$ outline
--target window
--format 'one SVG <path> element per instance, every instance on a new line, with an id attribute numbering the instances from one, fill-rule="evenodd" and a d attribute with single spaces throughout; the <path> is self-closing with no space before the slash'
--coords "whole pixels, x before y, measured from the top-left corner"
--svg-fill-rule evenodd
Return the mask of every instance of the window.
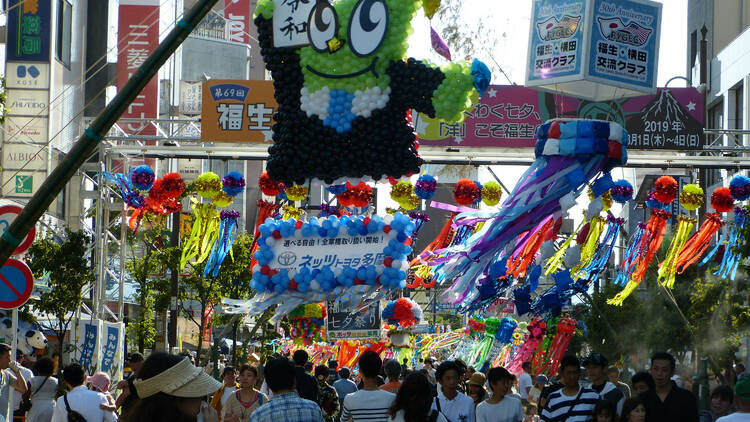
<path id="1" fill-rule="evenodd" d="M 695 65 L 697 55 L 698 51 L 698 46 L 697 31 L 692 31 L 690 38 L 690 60 L 689 65 L 692 69 Z"/>
<path id="2" fill-rule="evenodd" d="M 735 101 L 734 108 L 734 112 L 735 129 L 743 129 L 743 116 L 744 112 L 743 103 L 743 85 L 740 83 L 739 87 L 734 90 L 734 97 Z"/>
<path id="3" fill-rule="evenodd" d="M 71 60 L 71 41 L 72 19 L 72 4 L 65 0 L 57 0 L 57 32 L 56 55 L 56 59 L 62 63 L 66 68 L 70 68 Z"/>
<path id="4" fill-rule="evenodd" d="M 723 102 L 719 102 L 719 103 L 709 108 L 708 115 L 707 129 L 721 129 L 724 127 L 723 122 Z"/>

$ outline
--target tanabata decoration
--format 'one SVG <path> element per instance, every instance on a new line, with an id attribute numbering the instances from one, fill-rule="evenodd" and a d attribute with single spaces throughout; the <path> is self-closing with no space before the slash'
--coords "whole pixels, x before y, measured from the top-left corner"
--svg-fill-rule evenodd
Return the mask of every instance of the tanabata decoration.
<path id="1" fill-rule="evenodd" d="M 510 317 L 505 317 L 501 319 L 493 318 L 487 318 L 486 322 L 485 337 L 478 346 L 473 366 L 480 369 L 487 361 L 491 362 L 500 352 L 503 346 L 511 342 L 513 333 L 518 325 L 517 321 Z"/>
<path id="2" fill-rule="evenodd" d="M 730 181 L 730 185 L 729 187 L 732 198 L 738 201 L 744 201 L 750 198 L 750 179 L 749 177 L 739 174 L 733 177 Z"/>
<path id="3" fill-rule="evenodd" d="M 261 191 L 264 195 L 274 197 L 284 192 L 285 188 L 284 184 L 280 182 L 274 180 L 269 176 L 268 172 L 263 172 L 260 177 L 258 184 Z"/>
<path id="4" fill-rule="evenodd" d="M 414 192 L 420 199 L 425 200 L 429 200 L 433 198 L 436 192 L 437 180 L 436 178 L 428 174 L 422 174 L 418 179 L 414 187 Z"/>
<path id="5" fill-rule="evenodd" d="M 538 225 L 519 240 L 515 249 L 508 259 L 506 263 L 506 275 L 511 276 L 517 279 L 525 277 L 530 264 L 532 264 L 544 240 L 544 235 L 554 226 L 555 220 L 550 216 L 546 216 Z"/>
<path id="6" fill-rule="evenodd" d="M 288 200 L 294 202 L 304 200 L 307 196 L 308 188 L 303 186 L 297 185 L 291 185 L 286 188 L 285 193 Z"/>
<path id="7" fill-rule="evenodd" d="M 227 207 L 233 203 L 234 197 L 228 195 L 222 191 L 219 191 L 212 199 L 212 203 L 218 207 L 218 208 L 222 208 Z"/>
<path id="8" fill-rule="evenodd" d="M 218 237 L 220 225 L 220 220 L 216 206 L 212 203 L 199 203 L 196 199 L 192 199 L 193 219 L 191 234 L 184 242 L 180 263 L 180 270 L 184 269 L 188 262 L 193 259 L 196 264 L 204 262 L 208 257 L 211 251 L 211 247 Z"/>
<path id="9" fill-rule="evenodd" d="M 632 199 L 633 195 L 633 188 L 631 184 L 626 179 L 622 179 L 615 182 L 614 186 L 610 189 L 610 193 L 614 201 L 621 204 L 624 204 Z"/>
<path id="10" fill-rule="evenodd" d="M 711 204 L 717 213 L 705 213 L 705 218 L 699 229 L 687 240 L 676 261 L 675 265 L 677 273 L 681 274 L 691 265 L 698 261 L 707 250 L 712 240 L 724 224 L 721 213 L 731 211 L 733 206 L 734 201 L 730 194 L 729 188 L 721 187 L 714 190 L 711 197 Z"/>
<path id="11" fill-rule="evenodd" d="M 576 328 L 576 320 L 571 318 L 560 318 L 556 325 L 553 337 L 547 348 L 538 347 L 535 357 L 535 361 L 536 365 L 532 364 L 533 369 L 535 373 L 542 373 L 553 374 L 557 373 L 562 358 L 569 346 Z"/>
<path id="12" fill-rule="evenodd" d="M 613 298 L 607 300 L 607 304 L 621 306 L 624 300 L 631 294 L 644 278 L 645 274 L 662 242 L 666 231 L 667 223 L 672 214 L 662 209 L 652 208 L 650 217 L 644 228 L 643 233 L 636 232 L 636 237 L 640 237 L 638 244 L 632 249 L 628 248 L 619 273 L 616 282 L 621 285 L 628 281 L 623 290 Z M 678 182 L 672 176 L 662 176 L 654 182 L 653 199 L 661 203 L 660 208 L 668 205 L 677 198 Z"/>
<path id="13" fill-rule="evenodd" d="M 711 260 L 722 246 L 724 246 L 724 252 L 719 267 L 714 274 L 726 279 L 734 280 L 738 266 L 742 258 L 740 248 L 744 241 L 744 232 L 747 219 L 747 212 L 745 208 L 736 207 L 734 210 L 734 222 L 722 235 L 720 240 L 701 262 L 699 265 L 704 266 Z"/>
<path id="14" fill-rule="evenodd" d="M 536 160 L 526 171 L 499 210 L 486 216 L 482 213 L 464 213 L 457 218 L 456 225 L 473 224 L 483 220 L 485 225 L 464 242 L 440 252 L 453 255 L 450 261 L 435 263 L 435 273 L 442 279 L 455 281 L 446 294 L 454 302 L 472 302 L 479 292 L 472 287 L 484 283 L 488 276 L 491 265 L 498 259 L 507 259 L 503 252 L 508 243 L 515 240 L 523 233 L 532 229 L 549 216 L 561 218 L 563 213 L 575 204 L 575 198 L 595 176 L 604 173 L 591 187 L 599 196 L 614 185 L 608 171 L 627 162 L 627 133 L 616 123 L 592 120 L 560 120 L 548 121 L 537 129 Z"/>
<path id="15" fill-rule="evenodd" d="M 527 361 L 531 361 L 536 350 L 542 342 L 546 334 L 547 331 L 546 322 L 538 318 L 533 318 L 526 327 L 527 333 L 519 351 L 513 358 L 512 363 L 506 368 L 512 373 L 520 373 L 522 369 L 522 364 Z"/>
<path id="16" fill-rule="evenodd" d="M 499 203 L 502 196 L 502 188 L 498 183 L 493 181 L 489 181 L 483 185 L 482 190 L 482 201 L 485 205 L 490 206 L 495 206 Z"/>
<path id="17" fill-rule="evenodd" d="M 245 187 L 246 182 L 242 174 L 236 171 L 232 171 L 227 173 L 222 180 L 222 188 L 224 193 L 229 196 L 233 197 L 237 195 L 243 191 Z"/>
<path id="18" fill-rule="evenodd" d="M 240 213 L 233 210 L 222 210 L 220 213 L 220 225 L 217 239 L 214 243 L 211 252 L 204 268 L 203 276 L 208 278 L 209 274 L 213 277 L 217 276 L 221 266 L 227 255 L 231 253 L 231 249 L 234 241 L 237 235 L 238 227 L 238 220 Z"/>
<path id="19" fill-rule="evenodd" d="M 112 182 L 115 184 L 122 199 L 128 207 L 135 209 L 140 209 L 145 206 L 146 200 L 136 188 L 135 190 L 130 178 L 129 180 L 124 174 L 120 173 L 113 174 L 108 172 L 103 172 L 102 175 L 105 180 Z M 153 181 L 150 182 L 149 188 L 153 185 Z"/>
<path id="20" fill-rule="evenodd" d="M 681 214 L 678 218 L 678 228 L 671 242 L 666 256 L 664 262 L 660 263 L 657 280 L 670 289 L 674 287 L 676 276 L 676 270 L 677 260 L 688 240 L 697 219 Z M 682 207 L 689 211 L 694 211 L 701 207 L 704 202 L 704 190 L 697 185 L 693 184 L 688 184 L 684 186 L 680 196 L 680 203 Z"/>
<path id="21" fill-rule="evenodd" d="M 470 179 L 460 179 L 456 184 L 453 191 L 454 201 L 460 205 L 468 206 L 473 204 L 481 199 L 481 187 L 474 181 Z"/>
<path id="22" fill-rule="evenodd" d="M 603 239 L 596 250 L 588 265 L 584 266 L 578 270 L 574 277 L 580 279 L 584 279 L 586 284 L 590 283 L 598 277 L 601 272 L 605 270 L 618 239 L 620 231 L 624 223 L 624 219 L 615 217 L 611 214 L 607 214 L 607 229 Z"/>
<path id="23" fill-rule="evenodd" d="M 177 198 L 182 195 L 185 191 L 186 186 L 184 180 L 179 173 L 174 172 L 168 173 L 163 176 L 161 186 L 161 190 L 164 196 L 168 199 L 173 199 Z"/>
<path id="24" fill-rule="evenodd" d="M 486 326 L 484 318 L 478 317 L 479 316 L 472 315 L 468 320 L 467 326 L 467 330 L 468 334 L 472 337 L 476 337 L 480 334 L 484 332 Z"/>
<path id="25" fill-rule="evenodd" d="M 391 342 L 394 347 L 405 347 L 409 346 L 409 336 L 410 330 L 422 320 L 423 313 L 421 308 L 417 303 L 410 299 L 406 298 L 400 298 L 396 300 L 388 302 L 382 311 L 381 315 L 383 319 L 393 326 L 388 332 Z"/>
<path id="26" fill-rule="evenodd" d="M 222 191 L 222 182 L 220 177 L 215 173 L 209 171 L 203 173 L 196 178 L 194 182 L 197 193 L 202 197 L 207 199 L 211 199 L 213 198 Z"/>
<path id="27" fill-rule="evenodd" d="M 326 310 L 325 306 L 321 303 L 313 303 L 299 306 L 289 313 L 288 317 L 290 321 L 291 337 L 297 342 L 309 345 L 314 341 L 320 341 L 323 339 Z"/>
<path id="28" fill-rule="evenodd" d="M 386 176 L 397 177 L 417 173 L 422 162 L 415 148 L 416 136 L 406 117 L 409 108 L 449 122 L 462 121 L 464 111 L 471 110 L 481 94 L 479 82 L 489 79 L 489 75 L 473 76 L 470 63 L 450 63 L 440 68 L 412 59 L 405 60 L 413 20 L 422 4 L 422 0 L 340 0 L 332 3 L 320 0 L 313 9 L 307 26 L 310 45 L 301 47 L 273 47 L 273 0 L 258 0 L 255 20 L 261 52 L 267 69 L 272 72 L 276 100 L 279 104 L 267 168 L 271 177 L 287 184 L 304 184 L 312 178 L 331 184 L 346 178 L 378 180 Z"/>
<path id="29" fill-rule="evenodd" d="M 130 171 L 130 181 L 133 187 L 141 191 L 149 191 L 152 187 L 155 180 L 155 175 L 153 170 L 147 165 L 140 165 Z"/>

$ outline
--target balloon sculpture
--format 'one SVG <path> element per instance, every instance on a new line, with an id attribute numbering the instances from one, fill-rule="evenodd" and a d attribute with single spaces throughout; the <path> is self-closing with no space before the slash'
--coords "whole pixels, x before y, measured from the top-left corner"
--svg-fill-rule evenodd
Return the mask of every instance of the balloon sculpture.
<path id="1" fill-rule="evenodd" d="M 276 100 L 279 105 L 267 169 L 271 177 L 289 186 L 294 184 L 305 185 L 309 179 L 319 179 L 330 185 L 343 178 L 361 179 L 367 177 L 378 180 L 386 176 L 398 177 L 418 172 L 422 161 L 417 154 L 414 131 L 405 118 L 410 108 L 451 122 L 462 120 L 464 111 L 470 110 L 489 84 L 490 73 L 483 63 L 450 63 L 440 68 L 412 59 L 405 60 L 413 20 L 423 0 L 339 0 L 332 4 L 324 0 L 317 0 L 307 23 L 310 45 L 302 47 L 273 47 L 273 17 L 275 8 L 273 0 L 258 0 L 255 19 L 261 51 L 267 69 L 272 72 Z"/>

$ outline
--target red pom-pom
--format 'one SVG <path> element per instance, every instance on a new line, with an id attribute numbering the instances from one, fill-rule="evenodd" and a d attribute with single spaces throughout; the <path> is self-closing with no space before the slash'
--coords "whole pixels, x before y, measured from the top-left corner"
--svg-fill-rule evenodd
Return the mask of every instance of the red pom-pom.
<path id="1" fill-rule="evenodd" d="M 364 182 L 360 182 L 360 183 L 356 185 L 352 185 L 348 181 L 346 184 L 347 188 L 347 192 L 350 192 L 352 205 L 356 207 L 367 207 L 372 199 L 372 188 Z"/>
<path id="2" fill-rule="evenodd" d="M 711 199 L 711 204 L 714 209 L 718 212 L 728 212 L 732 210 L 734 205 L 734 201 L 731 195 L 729 187 L 719 187 L 712 192 Z"/>
<path id="3" fill-rule="evenodd" d="M 169 214 L 180 212 L 182 211 L 182 202 L 174 199 L 169 199 L 165 201 L 164 200 L 163 207 L 164 213 Z"/>
<path id="4" fill-rule="evenodd" d="M 473 180 L 469 179 L 460 179 L 454 188 L 453 192 L 454 196 L 454 200 L 461 205 L 470 205 L 474 203 L 479 197 L 480 193 L 480 189 Z"/>
<path id="5" fill-rule="evenodd" d="M 185 183 L 179 173 L 174 172 L 165 174 L 163 178 L 162 188 L 166 197 L 170 198 L 176 198 L 180 196 L 184 192 L 185 188 Z"/>
<path id="6" fill-rule="evenodd" d="M 280 182 L 275 181 L 271 179 L 267 172 L 263 172 L 259 179 L 259 187 L 262 193 L 265 195 L 274 197 L 284 191 L 284 184 Z"/>
<path id="7" fill-rule="evenodd" d="M 677 196 L 679 186 L 677 181 L 672 176 L 661 176 L 654 182 L 654 198 L 665 205 L 669 204 L 675 200 Z"/>
<path id="8" fill-rule="evenodd" d="M 149 193 L 149 199 L 154 203 L 160 203 L 167 199 L 168 199 L 164 190 L 164 181 L 161 179 L 156 179 Z"/>
<path id="9" fill-rule="evenodd" d="M 346 191 L 336 196 L 339 205 L 344 207 L 348 207 L 353 205 L 354 203 L 355 197 L 354 199 L 354 194 L 351 190 L 347 189 Z"/>
<path id="10" fill-rule="evenodd" d="M 393 318 L 399 321 L 399 325 L 403 327 L 407 327 L 412 325 L 416 322 L 414 316 L 412 309 L 412 305 L 407 299 L 403 298 L 399 298 L 396 302 L 394 307 L 393 314 Z"/>

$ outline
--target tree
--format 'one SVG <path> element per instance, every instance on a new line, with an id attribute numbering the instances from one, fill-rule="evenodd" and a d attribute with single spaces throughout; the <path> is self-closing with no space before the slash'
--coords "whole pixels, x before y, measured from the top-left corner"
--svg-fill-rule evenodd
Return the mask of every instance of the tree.
<path id="1" fill-rule="evenodd" d="M 221 287 L 217 278 L 212 277 L 204 278 L 203 274 L 205 263 L 188 263 L 189 270 L 187 275 L 180 284 L 178 301 L 181 310 L 184 316 L 197 325 L 198 329 L 197 352 L 196 361 L 200 366 L 203 343 L 203 334 L 207 326 L 208 318 L 221 298 Z M 199 317 L 196 317 L 193 311 L 192 303 L 197 303 L 200 311 Z M 178 248 L 166 248 L 173 249 L 179 250 Z"/>
<path id="2" fill-rule="evenodd" d="M 87 248 L 92 242 L 92 238 L 82 231 L 72 232 L 66 228 L 66 235 L 62 241 L 48 237 L 33 243 L 28 250 L 26 260 L 35 277 L 41 278 L 44 273 L 48 274 L 50 290 L 41 294 L 36 306 L 38 310 L 56 318 L 56 323 L 52 328 L 58 336 L 58 353 L 62 356 L 63 350 L 63 339 L 76 312 L 83 302 L 82 297 L 82 289 L 95 281 L 94 273 L 85 256 Z"/>

